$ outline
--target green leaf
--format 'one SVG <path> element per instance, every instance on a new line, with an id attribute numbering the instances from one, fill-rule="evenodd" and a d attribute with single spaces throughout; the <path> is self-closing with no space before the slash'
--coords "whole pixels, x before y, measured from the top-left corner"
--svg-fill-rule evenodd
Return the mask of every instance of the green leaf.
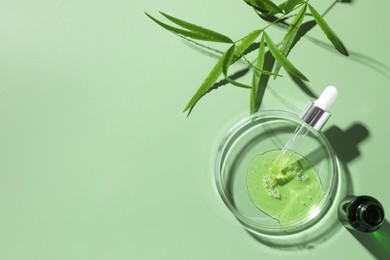
<path id="1" fill-rule="evenodd" d="M 234 44 L 225 52 L 223 61 L 222 66 L 222 71 L 225 76 L 226 77 L 228 73 L 228 69 L 231 64 L 235 61 L 242 57 L 244 52 L 249 48 L 254 41 L 255 41 L 262 31 L 263 30 L 254 30 L 246 36 L 238 41 Z"/>
<path id="2" fill-rule="evenodd" d="M 236 42 L 235 46 L 236 46 L 234 54 L 236 58 L 238 58 L 242 56 L 251 45 L 259 36 L 263 30 L 262 29 L 258 29 L 251 32 L 247 35 L 241 39 Z"/>
<path id="3" fill-rule="evenodd" d="M 222 71 L 225 76 L 227 75 L 229 66 L 231 65 L 236 48 L 235 44 L 234 44 L 227 50 L 222 63 Z"/>
<path id="4" fill-rule="evenodd" d="M 286 1 L 286 3 L 284 7 L 284 10 L 286 14 L 290 13 L 297 5 L 303 3 L 303 0 L 290 0 Z"/>
<path id="5" fill-rule="evenodd" d="M 223 61 L 225 58 L 225 53 L 217 62 L 206 78 L 201 85 L 197 91 L 186 106 L 183 111 L 184 112 L 190 109 L 192 109 L 199 100 L 201 98 L 209 91 L 222 73 L 222 65 Z"/>
<path id="6" fill-rule="evenodd" d="M 287 3 L 287 1 L 286 1 L 284 2 L 283 2 L 277 6 L 282 10 L 285 10 L 285 7 Z"/>
<path id="7" fill-rule="evenodd" d="M 276 60 L 278 62 L 283 66 L 285 70 L 303 80 L 308 81 L 308 80 L 305 75 L 304 75 L 289 61 L 277 47 L 275 44 L 268 35 L 264 32 L 265 40 L 270 51 Z"/>
<path id="8" fill-rule="evenodd" d="M 185 108 L 183 112 L 193 108 L 198 101 L 207 93 L 211 90 L 214 84 L 224 71 L 222 70 L 226 70 L 227 75 L 227 70 L 231 63 L 233 63 L 241 57 L 243 52 L 251 46 L 251 45 L 256 39 L 260 34 L 263 30 L 254 30 L 246 36 L 240 40 L 236 42 L 236 44 L 230 47 L 222 56 L 218 61 L 189 102 Z M 249 87 L 242 84 L 242 87 Z"/>
<path id="9" fill-rule="evenodd" d="M 243 52 L 256 40 L 263 31 L 262 29 L 258 29 L 251 32 L 247 35 L 241 39 L 237 41 L 236 46 Z"/>
<path id="10" fill-rule="evenodd" d="M 199 31 L 191 31 L 178 28 L 171 26 L 160 21 L 153 17 L 147 13 L 145 13 L 148 17 L 161 26 L 167 30 L 172 32 L 173 33 L 186 37 L 192 38 L 192 39 L 208 41 L 215 42 L 220 42 L 229 43 L 233 42 L 229 39 L 230 40 L 225 39 L 221 39 L 221 37 L 216 37 L 215 35 L 209 34 L 200 33 Z"/>
<path id="11" fill-rule="evenodd" d="M 260 82 L 260 76 L 259 76 L 257 71 L 254 71 L 252 81 L 252 86 L 250 94 L 250 112 L 253 113 L 259 109 L 260 105 L 263 97 L 264 91 L 263 91 L 259 89 L 261 87 Z M 256 66 L 263 69 L 265 57 L 265 46 L 264 35 L 263 35 L 259 45 L 258 53 L 256 61 Z"/>
<path id="12" fill-rule="evenodd" d="M 281 52 L 287 57 L 293 45 L 292 44 L 303 21 L 307 9 L 307 5 L 305 4 L 303 8 L 296 15 L 288 28 L 286 33 L 282 41 L 281 46 Z M 279 73 L 281 67 L 281 63 L 278 63 L 275 68 L 275 73 Z"/>
<path id="13" fill-rule="evenodd" d="M 280 18 L 276 16 L 269 15 L 265 15 L 259 11 L 257 9 L 256 11 L 257 15 L 263 20 L 270 23 L 276 24 L 280 24 L 285 26 L 289 24 L 287 23 L 286 22 L 287 17 L 283 18 Z"/>
<path id="14" fill-rule="evenodd" d="M 233 80 L 227 75 L 229 66 L 234 62 L 231 61 L 244 57 L 245 60 L 245 58 L 244 54 L 247 50 L 257 38 L 263 30 L 255 30 L 250 33 L 235 44 L 226 52 L 226 55 L 223 64 L 223 73 L 227 81 L 232 84 L 239 87 L 252 89 L 251 88 L 251 86 L 246 85 Z M 253 68 L 253 65 L 248 61 L 247 61 Z"/>
<path id="15" fill-rule="evenodd" d="M 272 15 L 279 13 L 283 13 L 283 11 L 279 6 L 275 4 L 270 0 L 244 0 L 246 3 L 254 7 L 258 10 L 265 14 Z"/>
<path id="16" fill-rule="evenodd" d="M 236 45 L 234 43 L 227 51 L 224 56 L 224 58 L 222 64 L 222 71 L 226 80 L 230 83 L 236 86 L 245 88 L 249 88 L 251 87 L 241 83 L 240 83 L 232 79 L 228 76 L 228 70 L 233 61 L 235 54 L 237 55 Z"/>
<path id="17" fill-rule="evenodd" d="M 327 23 L 319 13 L 309 4 L 309 7 L 310 11 L 314 18 L 316 22 L 323 31 L 327 37 L 336 49 L 342 54 L 346 56 L 350 56 L 348 52 L 342 43 Z"/>
<path id="18" fill-rule="evenodd" d="M 227 36 L 209 29 L 190 23 L 179 19 L 169 15 L 162 12 L 160 12 L 161 14 L 167 18 L 167 19 L 180 26 L 191 31 L 199 34 L 204 35 L 219 41 L 220 42 L 228 43 L 232 43 L 233 41 Z"/>
<path id="19" fill-rule="evenodd" d="M 262 69 L 250 62 L 244 55 L 249 50 L 252 48 L 257 49 L 259 45 L 257 44 L 255 48 L 253 43 L 263 30 L 264 29 L 261 29 L 250 32 L 248 35 L 237 42 L 236 45 L 235 59 L 237 59 L 243 57 L 243 58 L 251 67 L 253 69 L 264 74 L 276 76 L 281 76 L 279 75 Z"/>

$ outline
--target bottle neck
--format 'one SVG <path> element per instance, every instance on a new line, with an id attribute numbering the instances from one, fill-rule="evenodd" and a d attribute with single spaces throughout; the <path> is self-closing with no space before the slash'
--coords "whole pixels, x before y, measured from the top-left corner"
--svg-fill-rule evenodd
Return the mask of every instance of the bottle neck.
<path id="1" fill-rule="evenodd" d="M 372 197 L 368 196 L 349 196 L 343 200 L 340 204 L 339 209 L 339 218 L 345 227 L 363 232 L 373 232 L 379 229 L 385 219 L 385 215 L 384 210 L 382 206 L 379 201 Z"/>
<path id="2" fill-rule="evenodd" d="M 375 227 L 381 224 L 384 218 L 384 214 L 383 210 L 377 203 L 373 202 L 367 202 L 362 204 L 358 206 L 357 213 L 359 218 L 363 225 L 368 228 Z"/>

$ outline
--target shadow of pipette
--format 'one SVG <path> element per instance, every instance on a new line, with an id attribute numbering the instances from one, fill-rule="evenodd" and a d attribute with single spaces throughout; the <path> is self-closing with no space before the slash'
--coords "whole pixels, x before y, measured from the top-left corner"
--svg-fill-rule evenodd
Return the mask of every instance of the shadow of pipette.
<path id="1" fill-rule="evenodd" d="M 323 132 L 327 138 L 336 154 L 339 160 L 345 164 L 347 164 L 353 160 L 360 156 L 360 152 L 358 146 L 361 142 L 369 137 L 369 132 L 367 128 L 363 124 L 359 123 L 354 124 L 344 131 L 336 126 L 332 126 Z"/>
<path id="2" fill-rule="evenodd" d="M 339 161 L 346 166 L 350 162 L 360 156 L 360 152 L 357 146 L 363 141 L 369 137 L 369 131 L 363 124 L 359 123 L 355 123 L 347 129 L 343 131 L 342 129 L 334 125 L 326 129 L 323 133 L 326 137 L 330 144 L 336 154 Z M 321 152 L 323 148 L 319 148 L 309 153 L 306 157 L 314 166 L 316 164 L 323 159 Z"/>
<path id="3" fill-rule="evenodd" d="M 336 154 L 339 161 L 346 166 L 350 162 L 360 156 L 360 152 L 357 146 L 363 141 L 369 137 L 369 131 L 363 124 L 359 123 L 355 123 L 347 129 L 343 131 L 342 129 L 334 125 L 326 129 L 323 133 L 326 137 L 330 144 Z M 324 158 L 318 157 L 322 148 L 317 149 L 319 150 L 314 150 L 306 156 L 313 165 Z"/>
<path id="4" fill-rule="evenodd" d="M 353 190 L 352 179 L 349 171 L 347 165 L 352 161 L 360 156 L 360 152 L 358 146 L 365 140 L 369 137 L 369 131 L 362 123 L 356 123 L 344 130 L 334 125 L 330 127 L 323 131 L 323 132 L 338 158 L 341 174 L 343 176 L 340 176 L 342 184 L 339 191 L 346 196 L 353 194 Z M 304 156 L 313 165 L 315 165 L 324 159 L 322 149 L 321 147 Z"/>

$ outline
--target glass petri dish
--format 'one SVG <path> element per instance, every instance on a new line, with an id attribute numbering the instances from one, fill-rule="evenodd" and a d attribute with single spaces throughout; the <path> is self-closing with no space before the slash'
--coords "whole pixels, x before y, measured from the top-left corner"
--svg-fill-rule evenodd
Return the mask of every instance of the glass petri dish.
<path id="1" fill-rule="evenodd" d="M 271 110 L 253 114 L 245 118 L 233 126 L 223 138 L 219 145 L 216 155 L 215 164 L 215 175 L 216 185 L 220 196 L 228 208 L 247 230 L 261 238 L 268 238 L 277 243 L 279 238 L 282 244 L 288 243 L 286 237 L 301 234 L 320 221 L 327 212 L 332 203 L 336 190 L 338 175 L 338 165 L 336 156 L 329 143 L 323 134 L 306 124 L 295 114 L 283 111 Z M 300 141 L 295 148 L 295 152 L 303 156 L 311 165 L 317 173 L 323 189 L 322 197 L 310 210 L 308 214 L 285 225 L 280 225 L 279 221 L 259 209 L 253 202 L 247 190 L 247 172 L 251 161 L 257 156 L 276 149 L 281 150 L 293 135 L 297 128 L 302 126 L 308 132 Z M 305 233 L 305 240 L 310 237 Z"/>

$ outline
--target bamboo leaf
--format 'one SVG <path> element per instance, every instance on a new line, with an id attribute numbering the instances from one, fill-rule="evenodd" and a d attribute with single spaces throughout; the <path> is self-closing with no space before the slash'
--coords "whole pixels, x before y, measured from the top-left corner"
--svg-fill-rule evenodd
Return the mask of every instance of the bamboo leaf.
<path id="1" fill-rule="evenodd" d="M 260 76 L 257 71 L 254 71 L 252 81 L 252 86 L 250 94 L 250 112 L 253 113 L 258 110 L 259 107 L 262 100 L 262 96 L 261 93 L 265 93 L 259 89 L 261 87 L 260 82 Z M 258 53 L 256 61 L 256 66 L 263 69 L 265 57 L 265 46 L 264 35 L 263 35 L 260 42 L 259 47 Z M 258 97 L 258 93 L 260 94 Z"/>
<path id="2" fill-rule="evenodd" d="M 304 75 L 289 61 L 277 47 L 275 44 L 268 35 L 264 32 L 265 40 L 270 51 L 278 63 L 280 63 L 285 69 L 285 70 L 303 80 L 308 81 L 308 80 L 305 75 Z"/>
<path id="3" fill-rule="evenodd" d="M 234 43 L 226 52 L 224 56 L 224 58 L 222 64 L 222 71 L 226 78 L 228 71 L 228 69 L 232 62 L 236 47 Z"/>
<path id="4" fill-rule="evenodd" d="M 290 13 L 297 5 L 303 3 L 303 0 L 290 0 L 286 1 L 286 3 L 284 7 L 284 10 L 286 14 Z"/>
<path id="5" fill-rule="evenodd" d="M 226 73 L 224 74 L 227 75 L 228 67 L 242 56 L 242 52 L 249 48 L 256 39 L 260 34 L 263 30 L 254 30 L 246 36 L 240 40 L 234 45 L 229 48 L 222 56 L 218 61 L 189 102 L 185 108 L 183 112 L 193 108 L 198 101 L 207 93 L 211 90 L 214 84 L 221 75 L 225 69 Z M 237 83 L 229 78 L 225 79 L 232 84 Z M 237 82 L 240 87 L 248 87 L 248 86 Z"/>
<path id="6" fill-rule="evenodd" d="M 278 6 L 281 10 L 285 10 L 285 7 L 287 3 L 287 1 L 285 1 L 278 5 Z"/>
<path id="7" fill-rule="evenodd" d="M 161 14 L 169 20 L 178 25 L 195 33 L 196 33 L 207 36 L 210 38 L 217 40 L 220 42 L 228 43 L 232 43 L 233 41 L 227 36 L 209 29 L 202 27 L 198 25 L 187 22 L 174 17 L 169 15 L 162 12 L 160 12 Z"/>
<path id="8" fill-rule="evenodd" d="M 257 49 L 259 45 L 260 44 L 256 43 L 254 48 L 254 43 L 253 43 L 263 30 L 261 29 L 260 29 L 258 30 L 253 31 L 243 38 L 236 43 L 236 49 L 233 60 L 237 60 L 239 58 L 243 57 L 243 58 L 252 68 L 253 69 L 264 74 L 276 76 L 281 76 L 279 75 L 262 69 L 257 66 L 249 61 L 244 55 L 252 48 Z"/>
<path id="9" fill-rule="evenodd" d="M 233 63 L 233 60 L 236 60 L 242 57 L 245 59 L 244 53 L 248 50 L 249 47 L 251 47 L 253 42 L 255 41 L 262 31 L 263 30 L 254 30 L 231 47 L 226 53 L 225 59 L 223 63 L 223 73 L 227 81 L 232 84 L 239 87 L 252 89 L 251 88 L 251 86 L 246 85 L 233 80 L 227 75 L 229 66 Z M 253 66 L 248 60 L 247 62 L 253 67 Z"/>
<path id="10" fill-rule="evenodd" d="M 263 20 L 267 22 L 276 24 L 286 26 L 288 26 L 288 23 L 286 21 L 287 18 L 280 18 L 276 16 L 272 15 L 265 15 L 259 11 L 256 10 L 256 14 Z"/>
<path id="11" fill-rule="evenodd" d="M 207 35 L 202 33 L 186 30 L 179 28 L 174 27 L 170 25 L 164 23 L 153 17 L 147 13 L 145 13 L 148 17 L 161 26 L 165 29 L 173 33 L 186 37 L 198 40 L 208 41 L 215 42 L 220 42 L 229 43 L 232 41 L 229 39 L 231 41 L 223 41 L 222 42 L 220 38 L 215 38 L 215 37 L 211 35 Z"/>
<path id="12" fill-rule="evenodd" d="M 251 86 L 244 84 L 234 80 L 229 77 L 224 78 L 230 83 L 235 86 L 248 89 L 251 89 Z"/>
<path id="13" fill-rule="evenodd" d="M 247 4 L 255 8 L 260 11 L 264 14 L 269 15 L 273 15 L 279 13 L 283 13 L 283 11 L 279 6 L 275 4 L 270 0 L 244 0 Z"/>
<path id="14" fill-rule="evenodd" d="M 292 44 L 302 23 L 307 9 L 307 5 L 305 4 L 303 8 L 296 15 L 288 28 L 286 33 L 282 41 L 281 46 L 281 52 L 287 57 L 293 45 Z M 282 64 L 278 63 L 275 68 L 275 73 L 278 74 L 280 70 Z"/>
<path id="15" fill-rule="evenodd" d="M 258 29 L 260 30 L 255 30 L 251 32 L 247 35 L 241 39 L 236 42 L 234 50 L 233 60 L 235 61 L 239 59 L 249 51 L 253 51 L 249 49 L 253 47 L 254 40 L 255 41 L 261 33 L 262 31 L 262 29 Z"/>
<path id="16" fill-rule="evenodd" d="M 251 87 L 245 84 L 243 84 L 230 78 L 228 75 L 228 70 L 230 65 L 232 64 L 234 55 L 236 51 L 237 53 L 236 46 L 234 43 L 228 50 L 224 56 L 224 59 L 222 63 L 222 71 L 227 82 L 228 82 L 236 86 L 244 88 L 251 88 Z"/>
<path id="17" fill-rule="evenodd" d="M 346 56 L 349 56 L 349 54 L 345 47 L 339 39 L 334 32 L 320 14 L 309 4 L 309 7 L 310 11 L 314 18 L 316 22 L 322 30 L 333 45 L 340 53 Z"/>
<path id="18" fill-rule="evenodd" d="M 213 85 L 218 79 L 222 73 L 222 65 L 223 61 L 225 58 L 225 53 L 217 62 L 199 88 L 187 105 L 184 109 L 183 112 L 193 108 L 199 100 L 201 98 L 211 89 Z"/>
<path id="19" fill-rule="evenodd" d="M 263 68 L 264 63 L 265 49 L 265 44 L 264 35 L 263 35 L 260 42 L 259 47 L 258 53 L 256 61 L 256 66 L 262 68 Z"/>
<path id="20" fill-rule="evenodd" d="M 263 30 L 262 29 L 258 29 L 251 32 L 247 35 L 238 41 L 236 43 L 236 49 L 235 53 L 236 55 L 240 55 L 244 53 L 259 36 Z"/>
<path id="21" fill-rule="evenodd" d="M 253 112 L 257 112 L 260 108 L 263 101 L 264 95 L 269 82 L 270 76 L 266 74 L 261 74 L 259 80 L 257 84 L 258 84 L 256 96 L 256 101 L 255 103 L 256 105 Z M 263 66 L 264 70 L 271 71 L 275 63 L 275 59 L 273 55 L 272 55 L 270 51 L 266 51 L 265 53 Z"/>

